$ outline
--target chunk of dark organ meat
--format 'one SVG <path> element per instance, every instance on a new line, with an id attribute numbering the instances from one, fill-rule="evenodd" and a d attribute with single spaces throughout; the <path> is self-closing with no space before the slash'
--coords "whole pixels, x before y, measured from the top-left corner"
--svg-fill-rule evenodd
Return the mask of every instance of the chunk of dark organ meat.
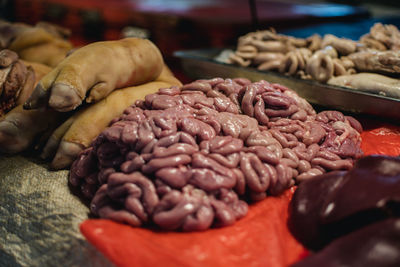
<path id="1" fill-rule="evenodd" d="M 324 228 L 320 221 L 320 214 L 327 195 L 329 194 L 341 186 L 341 183 L 345 177 L 346 171 L 337 171 L 315 177 L 315 178 L 307 180 L 300 184 L 296 190 L 289 207 L 289 215 L 288 226 L 295 238 L 308 248 L 313 250 L 317 250 L 325 246 L 328 241 L 332 239 L 329 232 Z"/>
<path id="2" fill-rule="evenodd" d="M 325 174 L 300 184 L 297 189 L 290 205 L 289 228 L 297 239 L 309 248 L 316 250 L 320 249 L 333 240 L 338 237 L 370 224 L 392 217 L 398 217 L 400 213 L 400 158 L 381 156 L 368 156 L 359 160 L 351 171 L 346 172 Z"/>
<path id="3" fill-rule="evenodd" d="M 345 236 L 339 238 L 335 240 L 319 252 L 311 255 L 299 262 L 291 266 L 294 267 L 312 267 L 327 266 L 331 267 L 350 266 L 369 266 L 392 267 L 396 267 L 400 265 L 400 219 L 396 218 L 392 218 L 364 227 Z"/>
<path id="4" fill-rule="evenodd" d="M 361 72 L 365 71 L 368 72 L 373 72 L 395 74 L 400 74 L 400 51 L 386 51 L 369 50 L 353 53 L 348 56 L 350 60 L 352 60 L 354 64 L 356 69 Z"/>
<path id="5" fill-rule="evenodd" d="M 342 182 L 342 186 L 327 196 L 324 206 L 322 208 L 322 222 L 325 224 L 332 224 L 349 221 L 349 227 L 357 227 L 366 223 L 388 217 L 400 215 L 400 158 L 395 158 L 379 156 L 369 156 L 359 160 L 348 174 L 350 177 Z M 342 227 L 346 225 L 341 223 Z"/>
<path id="6" fill-rule="evenodd" d="M 335 85 L 340 86 L 347 87 L 362 91 L 374 93 L 385 96 L 389 97 L 400 98 L 400 80 L 398 79 L 378 74 L 370 73 L 357 73 L 359 74 L 345 75 L 339 76 L 331 78 L 327 83 L 331 85 Z"/>

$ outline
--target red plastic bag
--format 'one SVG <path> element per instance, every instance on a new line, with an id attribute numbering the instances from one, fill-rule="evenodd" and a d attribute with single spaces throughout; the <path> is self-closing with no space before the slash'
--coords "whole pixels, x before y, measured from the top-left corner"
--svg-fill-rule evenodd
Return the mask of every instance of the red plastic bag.
<path id="1" fill-rule="evenodd" d="M 373 128 L 371 126 L 363 131 L 361 135 L 362 141 L 361 148 L 365 155 L 376 154 L 386 155 L 393 156 L 400 156 L 400 127 L 392 125 L 386 124 L 376 124 L 375 122 Z"/>
<path id="2" fill-rule="evenodd" d="M 208 230 L 203 232 L 182 233 L 174 232 L 158 232 L 143 228 L 136 228 L 106 220 L 88 220 L 81 224 L 81 230 L 85 237 L 112 261 L 118 266 L 156 266 L 162 263 L 163 266 L 286 266 L 296 261 L 306 250 L 291 236 L 286 226 L 288 204 L 294 191 L 293 187 L 278 197 L 270 197 L 251 206 L 247 215 L 232 226 Z"/>
<path id="3" fill-rule="evenodd" d="M 105 256 L 118 266 L 154 266 L 162 264 L 162 266 L 260 266 L 287 266 L 307 255 L 307 251 L 293 238 L 287 227 L 288 206 L 295 188 L 285 191 L 280 197 L 271 197 L 250 206 L 248 214 L 232 226 L 193 233 L 159 232 L 141 228 L 136 228 L 106 220 L 87 220 L 81 224 L 81 231 L 88 241 L 98 248 Z M 366 155 L 373 154 L 400 155 L 400 127 L 368 122 L 362 123 L 365 129 L 362 135 L 362 143 L 361 147 Z"/>

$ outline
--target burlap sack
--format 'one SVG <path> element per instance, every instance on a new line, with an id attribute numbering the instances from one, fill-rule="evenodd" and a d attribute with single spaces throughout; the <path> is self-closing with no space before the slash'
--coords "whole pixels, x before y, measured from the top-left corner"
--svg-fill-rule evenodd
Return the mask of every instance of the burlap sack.
<path id="1" fill-rule="evenodd" d="M 112 266 L 110 262 L 106 259 L 84 239 L 79 230 L 79 223 L 88 218 L 89 212 L 87 205 L 74 195 L 68 186 L 68 170 L 49 171 L 46 163 L 28 155 L 20 156 L 8 156 L 0 155 L 0 266 Z"/>

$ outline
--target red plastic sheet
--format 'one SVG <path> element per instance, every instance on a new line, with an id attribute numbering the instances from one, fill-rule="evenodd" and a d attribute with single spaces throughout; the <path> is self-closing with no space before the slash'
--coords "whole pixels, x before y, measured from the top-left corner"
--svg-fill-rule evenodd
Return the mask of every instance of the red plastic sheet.
<path id="1" fill-rule="evenodd" d="M 143 267 L 160 265 L 165 266 L 228 266 L 232 267 L 253 266 L 266 266 L 275 267 L 288 266 L 307 255 L 307 251 L 292 237 L 287 227 L 288 206 L 295 188 L 285 191 L 280 197 L 271 197 L 250 206 L 249 212 L 246 217 L 236 222 L 233 226 L 192 233 L 162 232 L 140 228 L 135 228 L 107 220 L 97 219 L 86 220 L 81 225 L 81 231 L 88 241 L 98 248 L 105 256 L 118 266 L 139 266 Z M 372 122 L 362 123 L 365 129 L 362 135 L 362 148 L 365 154 L 383 154 L 395 156 L 400 155 L 400 127 Z"/>
<path id="2" fill-rule="evenodd" d="M 361 135 L 362 141 L 361 147 L 365 155 L 376 154 L 386 155 L 393 156 L 400 156 L 400 127 L 398 126 L 386 124 L 379 124 L 373 123 L 373 126 L 368 128 L 363 131 Z"/>
<path id="3" fill-rule="evenodd" d="M 81 224 L 81 230 L 85 237 L 118 266 L 156 266 L 160 264 L 164 266 L 286 266 L 298 260 L 304 252 L 303 248 L 289 233 L 286 226 L 288 204 L 295 189 L 290 189 L 278 197 L 272 197 L 251 206 L 247 215 L 232 226 L 199 232 L 186 233 L 168 232 L 158 232 L 142 228 L 135 228 L 106 220 L 88 220 Z"/>

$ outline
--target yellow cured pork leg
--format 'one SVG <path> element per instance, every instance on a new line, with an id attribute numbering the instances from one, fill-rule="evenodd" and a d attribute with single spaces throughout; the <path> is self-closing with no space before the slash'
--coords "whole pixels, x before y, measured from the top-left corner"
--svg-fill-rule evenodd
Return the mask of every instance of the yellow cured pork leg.
<path id="1" fill-rule="evenodd" d="M 97 136 L 108 126 L 112 119 L 122 114 L 125 109 L 134 103 L 137 99 L 143 99 L 148 94 L 156 92 L 161 88 L 165 88 L 182 84 L 175 78 L 167 74 L 168 70 L 166 68 L 161 76 L 158 79 L 162 81 L 156 81 L 137 86 L 124 88 L 113 92 L 108 97 L 101 101 L 86 108 L 78 113 L 72 124 L 61 140 L 56 154 L 51 164 L 51 168 L 56 169 L 60 169 L 68 167 L 82 150 L 90 145 L 93 140 Z M 53 144 L 46 145 L 48 150 L 53 150 L 58 143 L 52 140 Z"/>
<path id="2" fill-rule="evenodd" d="M 44 132 L 55 125 L 59 119 L 60 114 L 55 111 L 43 109 L 29 110 L 24 110 L 21 104 L 13 109 L 0 119 L 0 151 L 4 153 L 18 153 L 28 148 L 32 144 L 34 140 L 40 133 Z"/>
<path id="3" fill-rule="evenodd" d="M 20 31 L 15 37 L 10 44 L 8 48 L 9 49 L 18 53 L 29 47 L 36 46 L 42 44 L 51 42 L 56 37 L 44 29 L 35 27 L 26 26 L 25 29 Z"/>
<path id="4" fill-rule="evenodd" d="M 114 90 L 120 88 L 142 84 L 156 79 L 162 71 L 163 63 L 163 59 L 161 54 L 157 47 L 149 40 L 137 38 L 126 38 L 116 41 L 112 41 L 96 42 L 83 47 L 76 50 L 66 58 L 54 69 L 39 82 L 31 96 L 23 107 L 27 109 L 33 109 L 42 106 L 48 105 L 54 109 L 63 112 L 73 110 L 80 105 L 87 95 L 86 102 L 96 102 L 104 98 Z"/>
<path id="5" fill-rule="evenodd" d="M 90 117 L 92 113 L 90 113 L 85 109 L 91 109 L 91 107 L 87 107 L 77 112 L 60 126 L 52 133 L 43 149 L 41 156 L 43 158 L 49 158 L 53 157 L 59 146 L 61 141 L 74 122 L 75 125 L 67 135 L 67 138 L 72 135 L 82 127 L 81 123 L 85 123 L 86 118 Z M 67 139 L 62 143 L 65 149 L 60 149 L 60 152 L 64 158 L 66 154 L 71 154 L 71 157 L 80 152 L 84 147 L 88 146 L 88 141 L 96 137 L 103 129 L 101 126 L 97 128 L 91 128 L 91 130 L 98 129 L 94 131 L 86 132 L 75 134 L 78 138 L 84 138 L 85 141 L 77 142 L 75 141 L 72 145 Z M 123 101 L 119 101 L 120 111 L 134 103 L 139 98 L 138 95 L 142 95 L 144 96 L 153 92 L 153 86 L 155 89 L 162 84 L 153 84 L 156 86 L 150 85 L 148 89 L 144 86 L 137 89 L 137 91 L 132 99 L 132 92 L 127 93 Z M 175 85 L 181 85 L 180 81 L 176 79 L 168 67 L 165 64 L 162 71 L 155 81 L 166 83 L 168 87 Z M 113 108 L 113 105 L 99 105 L 99 107 L 92 112 L 94 112 L 100 109 L 102 113 L 100 114 L 107 112 L 107 108 Z M 112 99 L 116 99 L 125 95 L 120 92 L 115 97 L 111 97 L 113 93 L 109 96 Z M 108 125 L 107 120 L 103 124 L 104 128 Z M 117 116 L 120 114 L 114 113 L 109 114 Z M 123 91 L 127 89 L 132 90 L 128 88 L 124 88 L 119 91 Z M 88 115 L 80 115 L 83 113 L 90 114 Z M 74 145 L 74 143 L 83 144 L 81 145 Z M 79 116 L 81 119 L 75 122 Z M 87 133 L 90 137 L 85 137 Z M 111 116 L 107 119 L 110 120 Z"/>
<path id="6" fill-rule="evenodd" d="M 181 86 L 182 84 L 174 75 L 167 65 L 164 64 L 162 68 L 162 70 L 160 74 L 156 79 L 156 81 L 169 83 L 171 87 L 172 86 L 177 85 Z"/>
<path id="7" fill-rule="evenodd" d="M 65 40 L 53 32 L 53 33 L 41 27 L 26 27 L 25 29 L 17 34 L 11 43 L 8 48 L 18 53 L 20 58 L 29 61 L 45 64 L 51 67 L 54 67 L 64 59 L 69 51 L 73 48 L 72 44 L 67 40 Z"/>
<path id="8" fill-rule="evenodd" d="M 89 146 L 93 139 L 105 129 L 111 121 L 114 118 L 123 113 L 123 110 L 135 102 L 135 100 L 144 98 L 148 94 L 156 92 L 160 88 L 172 86 L 168 83 L 155 81 L 142 85 L 122 89 L 114 92 L 105 99 L 87 108 L 79 114 L 73 123 L 63 137 L 58 147 L 56 154 L 53 159 L 51 165 L 51 169 L 60 169 L 68 167 L 76 158 L 79 153 L 85 148 Z M 45 146 L 50 150 L 53 144 L 49 144 Z"/>

